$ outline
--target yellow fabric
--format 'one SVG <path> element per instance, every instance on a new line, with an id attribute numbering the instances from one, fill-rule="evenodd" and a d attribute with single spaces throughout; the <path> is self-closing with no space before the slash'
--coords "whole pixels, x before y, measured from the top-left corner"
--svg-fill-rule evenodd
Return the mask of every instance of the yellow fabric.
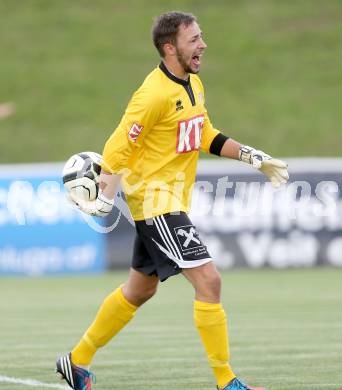
<path id="1" fill-rule="evenodd" d="M 229 364 L 229 348 L 227 326 L 227 322 L 225 312 L 221 304 L 215 304 L 198 301 L 195 301 L 194 306 L 194 315 L 195 323 L 208 356 L 209 363 L 212 368 L 219 388 L 221 389 L 232 380 L 235 376 Z"/>
<path id="2" fill-rule="evenodd" d="M 72 363 L 79 365 L 86 366 L 90 365 L 92 359 L 98 348 L 102 347 L 118 333 L 133 317 L 137 309 L 138 308 L 127 301 L 122 292 L 122 288 L 120 287 L 104 300 L 99 310 L 95 319 L 78 344 L 72 351 Z"/>
<path id="3" fill-rule="evenodd" d="M 188 211 L 191 200 L 192 189 L 195 179 L 199 151 L 209 152 L 210 146 L 219 131 L 213 128 L 208 116 L 204 103 L 204 89 L 199 77 L 195 75 L 190 75 L 190 81 L 196 103 L 193 107 L 184 86 L 172 80 L 160 69 L 156 68 L 147 77 L 141 86 L 134 94 L 119 125 L 106 143 L 103 153 L 103 168 L 113 173 L 124 173 L 123 186 L 132 215 L 135 220 L 141 220 L 172 211 Z"/>

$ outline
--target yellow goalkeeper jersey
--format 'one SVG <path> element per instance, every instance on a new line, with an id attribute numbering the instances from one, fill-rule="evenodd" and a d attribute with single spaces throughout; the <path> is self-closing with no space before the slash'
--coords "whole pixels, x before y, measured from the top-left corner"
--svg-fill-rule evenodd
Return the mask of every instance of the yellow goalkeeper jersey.
<path id="1" fill-rule="evenodd" d="M 195 180 L 199 151 L 209 152 L 212 141 L 220 133 L 211 125 L 205 106 L 203 86 L 199 77 L 191 74 L 187 81 L 175 77 L 162 63 L 148 75 L 138 90 L 134 93 L 118 126 L 105 144 L 103 155 L 103 168 L 107 171 L 124 174 L 122 182 L 127 201 L 134 220 L 142 220 L 166 213 L 189 210 L 192 191 Z"/>

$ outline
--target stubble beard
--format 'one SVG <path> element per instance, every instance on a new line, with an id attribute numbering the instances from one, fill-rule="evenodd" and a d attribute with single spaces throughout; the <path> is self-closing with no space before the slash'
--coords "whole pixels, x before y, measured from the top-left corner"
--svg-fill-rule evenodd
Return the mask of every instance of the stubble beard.
<path id="1" fill-rule="evenodd" d="M 182 52 L 177 48 L 176 49 L 177 57 L 178 61 L 182 67 L 184 71 L 185 72 L 191 74 L 196 74 L 199 72 L 199 68 L 198 70 L 193 70 L 190 65 L 188 65 L 186 61 Z M 190 60 L 191 62 L 191 57 Z"/>

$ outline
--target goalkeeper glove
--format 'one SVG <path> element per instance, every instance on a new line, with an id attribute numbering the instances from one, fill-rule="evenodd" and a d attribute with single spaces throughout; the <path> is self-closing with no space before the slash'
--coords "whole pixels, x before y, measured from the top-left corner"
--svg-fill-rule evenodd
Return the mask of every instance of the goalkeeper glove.
<path id="1" fill-rule="evenodd" d="M 111 211 L 114 205 L 114 199 L 109 199 L 103 195 L 103 193 L 100 189 L 98 195 L 96 199 L 91 201 L 79 198 L 74 192 L 69 192 L 68 195 L 69 200 L 79 208 L 80 210 L 89 215 L 101 217 L 107 216 Z"/>
<path id="2" fill-rule="evenodd" d="M 281 184 L 285 184 L 289 178 L 287 167 L 287 163 L 281 160 L 275 159 L 263 152 L 250 147 L 243 144 L 240 148 L 239 156 L 240 160 L 251 165 L 266 175 L 271 182 L 274 188 L 278 188 Z"/>

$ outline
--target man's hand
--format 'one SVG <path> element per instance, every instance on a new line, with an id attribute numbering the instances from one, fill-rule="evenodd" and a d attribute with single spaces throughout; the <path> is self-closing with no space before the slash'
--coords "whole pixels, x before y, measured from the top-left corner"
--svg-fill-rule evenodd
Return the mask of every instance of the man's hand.
<path id="1" fill-rule="evenodd" d="M 270 159 L 262 161 L 259 170 L 266 175 L 271 182 L 274 188 L 279 188 L 282 184 L 286 184 L 289 178 L 287 167 L 287 163 L 281 160 L 270 158 Z"/>
<path id="2" fill-rule="evenodd" d="M 266 175 L 271 182 L 274 188 L 278 188 L 282 184 L 286 184 L 289 178 L 287 167 L 287 163 L 281 160 L 275 159 L 260 150 L 256 150 L 248 146 L 244 145 L 240 147 L 240 153 L 239 157 L 241 161 L 245 162 L 251 165 Z"/>
<path id="3" fill-rule="evenodd" d="M 99 193 L 96 199 L 92 201 L 88 201 L 80 198 L 74 192 L 70 192 L 68 195 L 69 200 L 74 204 L 82 211 L 87 214 L 100 217 L 104 217 L 108 215 L 111 211 L 114 205 L 114 200 L 109 199 L 104 196 L 101 190 L 99 190 Z"/>

